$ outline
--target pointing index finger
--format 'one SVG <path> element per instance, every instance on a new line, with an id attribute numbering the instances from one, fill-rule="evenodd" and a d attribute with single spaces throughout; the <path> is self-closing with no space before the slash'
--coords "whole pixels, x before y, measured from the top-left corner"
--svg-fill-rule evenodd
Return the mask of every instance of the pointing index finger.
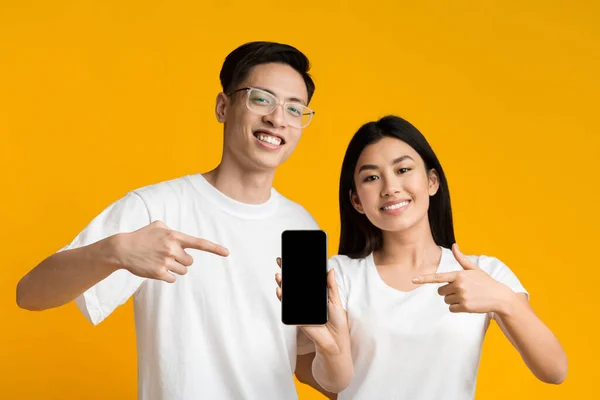
<path id="1" fill-rule="evenodd" d="M 176 237 L 179 242 L 183 248 L 190 248 L 208 252 L 225 257 L 229 255 L 229 250 L 222 246 L 204 239 L 191 236 L 178 232 Z"/>
<path id="2" fill-rule="evenodd" d="M 421 284 L 430 283 L 449 283 L 453 282 L 456 278 L 456 272 L 449 272 L 445 273 L 438 273 L 418 276 L 412 279 L 413 283 L 423 283 Z"/>

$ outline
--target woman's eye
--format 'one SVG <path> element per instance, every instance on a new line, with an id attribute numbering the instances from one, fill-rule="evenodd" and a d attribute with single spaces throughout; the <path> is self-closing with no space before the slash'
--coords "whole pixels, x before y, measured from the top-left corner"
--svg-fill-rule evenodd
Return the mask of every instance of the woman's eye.
<path id="1" fill-rule="evenodd" d="M 375 175 L 371 175 L 371 176 L 366 177 L 364 181 L 367 182 L 372 181 L 377 179 L 379 178 Z"/>
<path id="2" fill-rule="evenodd" d="M 403 174 L 411 170 L 409 169 L 411 168 L 400 168 L 398 171 L 398 173 Z"/>

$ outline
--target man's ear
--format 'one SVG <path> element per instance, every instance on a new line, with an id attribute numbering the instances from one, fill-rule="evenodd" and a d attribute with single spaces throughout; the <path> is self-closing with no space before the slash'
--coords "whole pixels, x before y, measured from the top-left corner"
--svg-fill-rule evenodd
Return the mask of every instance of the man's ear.
<path id="1" fill-rule="evenodd" d="M 351 190 L 349 192 L 350 200 L 353 206 L 359 213 L 364 214 L 364 211 L 362 205 L 358 196 L 357 193 L 356 193 Z"/>
<path id="2" fill-rule="evenodd" d="M 215 111 L 217 119 L 220 123 L 224 123 L 226 119 L 226 114 L 229 104 L 229 99 L 225 93 L 222 92 L 217 95 L 216 102 Z"/>
<path id="3" fill-rule="evenodd" d="M 438 172 L 434 169 L 430 169 L 428 173 L 428 177 L 429 185 L 428 191 L 430 196 L 434 196 L 437 192 L 439 190 L 439 186 L 440 182 Z"/>

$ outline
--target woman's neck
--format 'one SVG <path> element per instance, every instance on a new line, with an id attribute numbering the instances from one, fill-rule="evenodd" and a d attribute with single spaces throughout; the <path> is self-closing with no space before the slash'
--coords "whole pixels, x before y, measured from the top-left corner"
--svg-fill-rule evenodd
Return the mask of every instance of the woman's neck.
<path id="1" fill-rule="evenodd" d="M 381 266 L 388 265 L 392 265 L 413 270 L 420 270 L 434 265 L 438 265 L 441 255 L 441 250 L 434 240 L 430 228 L 428 218 L 425 217 L 420 223 L 408 229 L 397 232 L 383 231 L 383 244 L 380 250 L 376 251 L 373 256 L 376 264 Z"/>

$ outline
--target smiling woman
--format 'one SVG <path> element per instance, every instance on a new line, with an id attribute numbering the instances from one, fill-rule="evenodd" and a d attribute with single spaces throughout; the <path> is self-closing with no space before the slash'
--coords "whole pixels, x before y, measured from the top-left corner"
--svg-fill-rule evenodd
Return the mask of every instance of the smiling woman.
<path id="1" fill-rule="evenodd" d="M 383 230 L 370 221 L 369 216 L 392 230 L 396 230 L 391 224 L 414 224 L 416 218 L 421 218 L 423 213 L 427 214 L 427 220 L 419 222 L 421 229 L 430 230 L 435 242 L 448 248 L 455 242 L 448 183 L 440 162 L 425 138 L 419 134 L 411 134 L 417 130 L 408 122 L 399 118 L 389 117 L 376 122 L 364 124 L 354 136 L 348 146 L 342 166 L 339 191 L 341 233 L 339 247 L 339 252 L 357 257 L 365 257 L 382 246 Z M 373 209 L 397 204 L 401 202 L 410 202 L 403 207 L 418 208 L 410 216 L 400 219 L 382 219 L 378 212 L 373 213 Z M 401 191 L 400 184 L 408 186 Z M 354 234 L 355 230 L 362 234 Z"/>
<path id="2" fill-rule="evenodd" d="M 388 116 L 362 126 L 350 141 L 342 166 L 339 194 L 341 222 L 339 254 L 331 258 L 331 267 L 334 271 L 341 305 L 347 313 L 351 345 L 343 348 L 353 359 L 354 379 L 339 395 L 339 399 L 395 398 L 417 400 L 445 398 L 460 400 L 473 399 L 483 340 L 490 322 L 494 319 L 535 376 L 543 382 L 558 384 L 566 378 L 567 358 L 559 342 L 528 305 L 528 293 L 511 269 L 496 258 L 485 256 L 464 256 L 455 243 L 448 184 L 440 162 L 424 136 L 408 121 L 396 116 Z M 331 364 L 325 373 L 335 382 L 344 382 L 345 369 Z"/>

